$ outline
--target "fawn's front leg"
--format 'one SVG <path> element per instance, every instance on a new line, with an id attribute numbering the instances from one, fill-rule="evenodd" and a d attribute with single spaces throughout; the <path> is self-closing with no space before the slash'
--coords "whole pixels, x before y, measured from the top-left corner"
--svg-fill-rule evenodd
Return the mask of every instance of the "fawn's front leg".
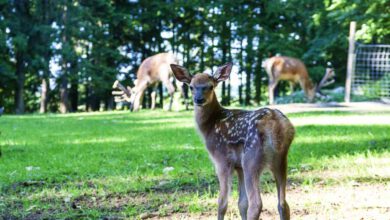
<path id="1" fill-rule="evenodd" d="M 218 201 L 218 220 L 223 220 L 226 212 L 227 210 L 229 194 L 231 189 L 232 177 L 232 167 L 230 164 L 223 162 L 216 162 L 216 166 L 217 174 L 219 182 L 220 189 Z"/>

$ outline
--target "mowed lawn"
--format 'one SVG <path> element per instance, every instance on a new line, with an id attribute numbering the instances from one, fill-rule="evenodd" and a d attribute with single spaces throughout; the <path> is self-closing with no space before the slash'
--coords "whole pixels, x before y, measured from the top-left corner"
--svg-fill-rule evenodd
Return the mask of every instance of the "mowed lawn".
<path id="1" fill-rule="evenodd" d="M 215 218 L 218 192 L 218 183 L 206 150 L 194 127 L 193 112 L 142 111 L 136 113 L 116 112 L 85 114 L 6 116 L 0 117 L 0 145 L 2 152 L 0 159 L 0 219 L 61 219 L 98 218 L 119 219 L 123 218 L 134 219 L 140 218 L 195 219 Z M 289 180 L 287 196 L 294 219 L 335 219 L 347 217 L 346 212 L 357 213 L 353 217 L 367 219 L 390 215 L 390 207 L 386 201 L 379 201 L 389 194 L 390 166 L 390 125 L 380 120 L 390 118 L 390 111 L 381 113 L 352 113 L 332 112 L 298 113 L 288 115 L 296 126 L 296 137 L 289 152 Z M 277 219 L 275 182 L 269 173 L 265 173 L 261 178 L 264 206 L 262 216 L 266 219 Z M 238 218 L 237 203 L 236 178 L 227 216 L 230 220 Z M 316 118 L 321 119 L 321 125 L 316 125 Z M 362 198 L 369 198 L 369 202 L 360 202 Z"/>

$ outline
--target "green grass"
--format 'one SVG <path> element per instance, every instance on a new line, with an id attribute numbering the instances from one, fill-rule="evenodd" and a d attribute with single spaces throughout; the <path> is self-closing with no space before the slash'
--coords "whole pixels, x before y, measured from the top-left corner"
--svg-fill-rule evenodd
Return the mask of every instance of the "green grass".
<path id="1" fill-rule="evenodd" d="M 0 159 L 0 218 L 85 218 L 124 217 L 131 218 L 138 217 L 143 213 L 156 213 L 162 217 L 176 212 L 191 213 L 207 212 L 215 210 L 218 185 L 213 168 L 202 142 L 195 130 L 191 112 L 142 111 L 137 113 L 119 112 L 88 114 L 6 116 L 0 117 L 0 145 L 2 152 Z M 381 167 L 389 167 L 390 125 L 341 125 L 309 125 L 297 127 L 297 134 L 289 154 L 289 180 L 291 185 L 310 187 L 317 184 L 336 185 L 350 181 L 383 183 L 389 181 L 389 176 L 379 175 Z M 319 112 L 291 114 L 291 118 L 299 118 L 320 116 L 329 118 L 359 115 L 366 118 L 373 114 L 363 115 L 359 113 L 332 113 Z M 265 192 L 274 191 L 274 181 L 268 173 L 262 176 L 262 187 Z M 174 167 L 171 172 L 163 172 L 166 167 Z M 384 117 L 390 117 L 390 113 L 380 113 Z M 233 192 L 233 197 L 237 198 L 237 193 Z"/>

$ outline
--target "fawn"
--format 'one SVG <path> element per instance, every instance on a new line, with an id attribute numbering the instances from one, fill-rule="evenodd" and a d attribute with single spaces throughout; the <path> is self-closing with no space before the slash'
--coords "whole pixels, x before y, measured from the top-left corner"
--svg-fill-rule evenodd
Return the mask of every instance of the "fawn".
<path id="1" fill-rule="evenodd" d="M 268 167 L 272 172 L 276 180 L 278 196 L 278 209 L 281 219 L 290 219 L 289 207 L 285 198 L 287 170 L 287 156 L 289 147 L 293 139 L 295 131 L 293 125 L 280 111 L 267 108 L 251 111 L 226 109 L 221 106 L 216 97 L 214 90 L 218 83 L 229 78 L 232 67 L 231 62 L 219 67 L 212 76 L 204 73 L 199 73 L 193 76 L 183 67 L 171 63 L 172 70 L 177 80 L 189 84 L 193 97 L 196 124 L 199 131 L 204 140 L 207 149 L 216 169 L 220 187 L 218 202 L 218 219 L 223 219 L 227 209 L 229 192 L 231 187 L 233 170 L 237 171 L 239 183 L 239 199 L 238 203 L 241 219 L 259 219 L 262 206 L 259 187 L 259 178 L 264 168 Z"/>

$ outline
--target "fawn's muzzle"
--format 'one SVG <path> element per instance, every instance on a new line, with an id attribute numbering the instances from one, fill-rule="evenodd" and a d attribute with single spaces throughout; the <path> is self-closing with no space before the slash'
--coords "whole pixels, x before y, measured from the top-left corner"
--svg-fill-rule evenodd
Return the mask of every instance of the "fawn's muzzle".
<path id="1" fill-rule="evenodd" d="M 198 105 L 203 105 L 205 103 L 205 99 L 203 98 L 194 98 L 194 103 Z"/>

